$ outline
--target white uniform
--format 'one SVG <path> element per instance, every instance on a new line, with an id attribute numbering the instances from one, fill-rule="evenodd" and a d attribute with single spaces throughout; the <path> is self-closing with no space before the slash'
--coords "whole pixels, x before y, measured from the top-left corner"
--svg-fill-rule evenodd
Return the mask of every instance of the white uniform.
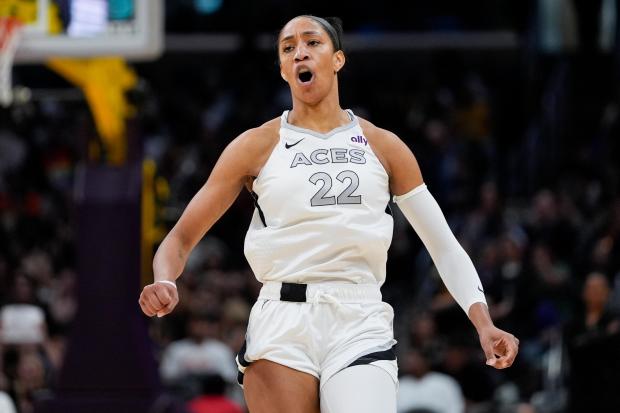
<path id="1" fill-rule="evenodd" d="M 288 124 L 286 110 L 281 117 L 280 139 L 253 184 L 253 190 L 257 205 L 245 241 L 245 255 L 257 279 L 264 284 L 257 302 L 252 309 L 246 337 L 246 344 L 237 357 L 242 382 L 244 369 L 254 360 L 267 359 L 313 375 L 321 380 L 321 388 L 334 374 L 351 365 L 372 364 L 384 369 L 397 383 L 397 369 L 393 350 L 393 309 L 382 301 L 379 288 L 385 280 L 387 253 L 392 238 L 393 222 L 388 206 L 390 197 L 387 173 L 371 148 L 356 117 L 348 110 L 352 122 L 324 134 Z M 308 284 L 304 302 L 280 301 L 281 283 Z"/>
<path id="2" fill-rule="evenodd" d="M 304 283 L 341 281 L 339 282 L 382 284 L 385 280 L 387 253 L 393 234 L 393 219 L 386 211 L 390 197 L 387 173 L 369 145 L 356 117 L 350 112 L 351 122 L 326 134 L 322 134 L 288 124 L 286 120 L 289 111 L 285 111 L 282 116 L 279 141 L 254 183 L 253 188 L 259 208 L 254 213 L 245 241 L 245 255 L 257 279 L 262 282 L 273 281 Z M 261 210 L 265 221 L 261 220 Z"/>

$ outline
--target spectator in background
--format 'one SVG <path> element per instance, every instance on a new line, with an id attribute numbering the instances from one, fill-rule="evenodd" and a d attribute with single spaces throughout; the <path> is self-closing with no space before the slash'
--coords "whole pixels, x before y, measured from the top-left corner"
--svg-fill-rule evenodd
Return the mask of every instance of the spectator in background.
<path id="1" fill-rule="evenodd" d="M 533 308 L 535 320 L 535 326 L 541 331 L 560 326 L 562 322 L 570 317 L 571 302 L 573 298 L 570 285 L 571 269 L 567 263 L 555 257 L 550 246 L 543 244 L 538 244 L 532 247 L 531 258 L 531 269 L 533 277 L 530 281 L 528 288 L 532 289 L 532 296 L 536 298 Z"/>
<path id="2" fill-rule="evenodd" d="M 221 316 L 215 313 L 195 312 L 189 315 L 186 327 L 188 337 L 171 343 L 165 350 L 162 356 L 161 367 L 162 378 L 169 383 L 178 383 L 193 376 L 212 375 L 218 375 L 227 382 L 231 383 L 235 381 L 237 373 L 233 352 L 219 340 Z"/>
<path id="3" fill-rule="evenodd" d="M 548 245 L 551 251 L 561 259 L 571 259 L 574 252 L 574 242 L 577 232 L 570 217 L 566 216 L 566 211 L 562 211 L 558 203 L 557 195 L 552 190 L 544 189 L 537 192 L 531 202 L 529 216 L 526 225 L 526 230 L 533 243 L 539 243 Z"/>
<path id="4" fill-rule="evenodd" d="M 26 145 L 21 138 L 9 130 L 3 129 L 0 132 L 0 193 L 7 187 L 5 176 L 13 172 L 19 168 L 25 160 L 27 153 L 27 149 Z"/>
<path id="5" fill-rule="evenodd" d="M 437 328 L 433 314 L 425 312 L 411 318 L 410 327 L 409 339 L 412 347 L 419 350 L 424 353 L 426 358 L 429 363 L 434 364 L 439 362 L 443 356 L 443 352 L 445 349 L 445 342 L 437 333 Z"/>
<path id="6" fill-rule="evenodd" d="M 45 345 L 47 327 L 43 310 L 36 305 L 21 303 L 18 298 L 27 298 L 27 284 L 23 280 L 20 286 L 16 286 L 16 304 L 4 305 L 0 311 L 0 331 L 2 363 L 8 382 L 8 390 L 19 409 L 19 413 L 28 413 L 33 412 L 33 404 L 39 394 L 49 386 L 54 373 L 54 369 L 46 352 Z M 0 374 L 0 381 L 4 381 L 4 376 Z M 0 391 L 5 386 L 0 382 Z M 6 412 L 0 408 L 1 413 Z"/>
<path id="7" fill-rule="evenodd" d="M 604 274 L 594 272 L 588 275 L 584 284 L 582 296 L 584 307 L 583 312 L 576 317 L 567 327 L 565 333 L 570 363 L 570 370 L 569 387 L 571 412 L 607 413 L 620 411 L 620 392 L 618 392 L 618 383 L 620 383 L 620 320 L 608 311 L 610 291 L 608 280 Z"/>
<path id="8" fill-rule="evenodd" d="M 402 359 L 401 370 L 404 374 L 399 380 L 399 388 L 397 402 L 397 413 L 425 412 L 432 413 L 463 413 L 465 409 L 465 402 L 459 384 L 451 377 L 445 374 L 432 371 L 429 361 L 422 352 L 412 349 Z"/>
<path id="9" fill-rule="evenodd" d="M 11 399 L 5 392 L 1 391 L 0 392 L 0 412 L 7 413 L 16 413 L 16 410 L 14 405 Z"/>
<path id="10" fill-rule="evenodd" d="M 592 230 L 595 234 L 589 255 L 589 263 L 590 267 L 599 271 L 612 274 L 620 269 L 620 198 L 616 198 L 606 210 L 604 216 L 596 224 Z"/>
<path id="11" fill-rule="evenodd" d="M 505 326 L 513 328 L 518 328 L 517 299 L 517 294 L 519 287 L 523 285 L 524 267 L 524 256 L 528 241 L 523 230 L 519 226 L 515 226 L 511 229 L 504 232 L 501 236 L 498 248 L 498 263 L 499 267 L 492 282 L 487 289 L 493 300 L 490 309 L 492 315 L 498 319 L 498 323 Z"/>
<path id="12" fill-rule="evenodd" d="M 189 401 L 187 407 L 189 413 L 243 413 L 242 408 L 224 395 L 226 391 L 226 383 L 219 374 L 213 375 L 206 375 L 202 377 L 200 383 L 201 391 L 201 395 Z"/>
<path id="13" fill-rule="evenodd" d="M 466 335 L 465 336 L 453 337 L 447 340 L 447 346 L 443 354 L 440 370 L 456 380 L 464 397 L 468 404 L 481 404 L 491 399 L 495 390 L 497 384 L 493 382 L 491 374 L 487 368 L 479 363 L 479 354 L 475 349 L 473 340 L 469 340 Z"/>
<path id="14" fill-rule="evenodd" d="M 23 347 L 19 349 L 19 360 L 17 365 L 16 374 L 14 385 L 15 396 L 18 401 L 19 411 L 22 413 L 34 413 L 34 402 L 38 399 L 38 395 L 46 389 L 50 384 L 48 380 L 49 371 L 46 371 L 45 361 L 40 351 L 36 348 Z"/>
<path id="15" fill-rule="evenodd" d="M 4 373 L 4 362 L 3 347 L 0 343 L 0 355 L 3 355 L 0 358 L 0 412 L 7 413 L 16 413 L 16 409 L 13 401 L 11 397 L 7 392 L 9 389 L 9 383 L 8 379 Z"/>

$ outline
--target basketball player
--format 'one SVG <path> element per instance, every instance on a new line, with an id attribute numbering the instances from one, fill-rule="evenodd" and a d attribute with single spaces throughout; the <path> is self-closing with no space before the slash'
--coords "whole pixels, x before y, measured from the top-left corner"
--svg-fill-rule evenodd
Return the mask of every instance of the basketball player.
<path id="1" fill-rule="evenodd" d="M 138 301 L 147 316 L 168 314 L 179 301 L 174 280 L 182 273 L 186 260 L 196 244 L 231 205 L 245 185 L 251 190 L 257 204 L 245 241 L 245 254 L 252 269 L 263 286 L 250 315 L 245 344 L 237 359 L 247 404 L 251 413 L 387 413 L 396 412 L 397 368 L 393 348 L 393 309 L 381 300 L 380 287 L 385 279 L 387 250 L 392 239 L 393 219 L 386 209 L 391 195 L 426 246 L 446 286 L 475 326 L 488 364 L 500 370 L 511 365 L 519 349 L 516 337 L 495 327 L 491 321 L 480 281 L 472 262 L 452 234 L 439 207 L 423 181 L 417 161 L 406 145 L 395 135 L 339 107 L 338 74 L 345 64 L 340 21 L 300 15 L 287 23 L 277 37 L 281 75 L 291 89 L 293 108 L 279 117 L 240 135 L 223 151 L 204 187 L 200 189 L 157 251 L 154 261 L 155 282 L 145 287 Z"/>

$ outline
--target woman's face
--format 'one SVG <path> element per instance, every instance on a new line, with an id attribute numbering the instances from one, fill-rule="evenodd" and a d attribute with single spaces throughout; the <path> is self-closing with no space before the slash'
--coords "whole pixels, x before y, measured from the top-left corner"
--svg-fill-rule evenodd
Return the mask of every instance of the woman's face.
<path id="1" fill-rule="evenodd" d="M 330 93 L 337 85 L 336 73 L 341 69 L 345 61 L 344 55 L 342 51 L 335 52 L 332 42 L 329 36 L 320 24 L 312 19 L 303 17 L 299 17 L 292 20 L 285 25 L 280 34 L 278 41 L 278 52 L 280 64 L 281 75 L 288 84 L 294 97 L 310 105 L 318 103 Z"/>

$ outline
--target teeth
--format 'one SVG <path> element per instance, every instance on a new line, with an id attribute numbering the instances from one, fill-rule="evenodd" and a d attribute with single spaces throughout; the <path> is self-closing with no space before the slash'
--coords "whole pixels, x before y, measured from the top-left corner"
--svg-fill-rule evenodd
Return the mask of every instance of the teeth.
<path id="1" fill-rule="evenodd" d="M 301 68 L 303 69 L 300 69 L 299 73 L 303 73 L 310 72 L 310 70 L 306 68 Z"/>

